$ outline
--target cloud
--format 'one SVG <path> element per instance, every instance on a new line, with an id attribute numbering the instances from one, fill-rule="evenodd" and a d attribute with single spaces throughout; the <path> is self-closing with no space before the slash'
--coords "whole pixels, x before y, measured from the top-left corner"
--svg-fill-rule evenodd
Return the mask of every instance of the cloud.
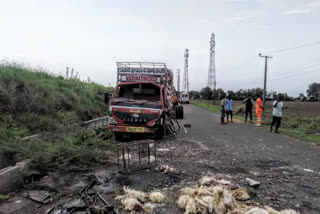
<path id="1" fill-rule="evenodd" d="M 291 15 L 304 14 L 308 14 L 312 12 L 312 10 L 308 9 L 295 9 L 297 10 L 292 10 L 284 11 L 283 14 L 286 15 Z"/>
<path id="2" fill-rule="evenodd" d="M 309 2 L 308 7 L 315 8 L 316 7 L 320 7 L 320 1 L 315 1 L 310 3 Z"/>

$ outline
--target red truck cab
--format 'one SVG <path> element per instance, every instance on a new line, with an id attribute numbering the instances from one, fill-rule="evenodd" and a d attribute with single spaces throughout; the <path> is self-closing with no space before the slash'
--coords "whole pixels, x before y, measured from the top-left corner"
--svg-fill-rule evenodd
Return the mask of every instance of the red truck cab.
<path id="1" fill-rule="evenodd" d="M 152 133 L 161 138 L 163 134 L 165 123 L 165 114 L 172 105 L 170 100 L 171 98 L 170 94 L 172 83 L 172 72 L 169 71 L 164 63 L 153 63 L 139 62 L 135 63 L 131 62 L 117 62 L 117 83 L 109 103 L 109 114 L 110 118 L 108 127 L 110 131 L 114 132 L 116 139 L 121 139 L 125 133 Z"/>

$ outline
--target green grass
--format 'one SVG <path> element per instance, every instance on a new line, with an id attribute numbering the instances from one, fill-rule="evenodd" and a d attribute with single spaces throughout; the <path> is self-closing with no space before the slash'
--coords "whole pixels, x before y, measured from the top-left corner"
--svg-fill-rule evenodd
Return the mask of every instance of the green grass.
<path id="1" fill-rule="evenodd" d="M 283 134 L 304 140 L 310 141 L 320 145 L 320 117 L 314 118 L 301 118 L 297 116 L 292 115 L 282 117 L 282 123 L 279 131 Z M 219 114 L 221 113 L 219 104 L 214 105 L 204 102 L 200 100 L 192 100 L 191 103 L 200 107 Z M 262 127 L 263 127 L 269 130 L 270 129 L 270 125 L 272 118 L 272 112 L 265 112 L 266 117 L 262 121 Z M 244 121 L 244 116 L 242 113 L 234 114 L 234 118 Z M 253 113 L 253 123 L 256 123 L 255 115 Z"/>
<path id="2" fill-rule="evenodd" d="M 104 102 L 104 92 L 111 92 L 112 88 L 103 86 L 95 83 L 89 83 L 83 82 L 77 79 L 69 79 L 51 74 L 41 69 L 28 68 L 20 64 L 8 63 L 2 63 L 0 66 L 0 153 L 5 155 L 8 159 L 13 158 L 19 160 L 25 158 L 31 158 L 34 166 L 40 170 L 45 171 L 53 167 L 66 163 L 89 163 L 99 162 L 103 159 L 98 150 L 109 144 L 109 142 L 105 141 L 93 134 L 82 129 L 80 125 L 82 121 L 89 120 L 107 114 L 107 107 Z M 20 138 L 37 133 L 44 133 L 43 139 L 28 143 L 21 142 Z"/>
<path id="3" fill-rule="evenodd" d="M 10 197 L 7 195 L 1 195 L 0 193 L 0 202 L 8 199 Z"/>

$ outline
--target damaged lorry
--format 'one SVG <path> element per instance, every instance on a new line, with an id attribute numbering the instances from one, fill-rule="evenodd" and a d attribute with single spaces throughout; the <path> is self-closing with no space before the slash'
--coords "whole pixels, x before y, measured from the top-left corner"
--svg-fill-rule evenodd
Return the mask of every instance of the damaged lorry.
<path id="1" fill-rule="evenodd" d="M 109 117 L 110 115 L 108 129 L 113 132 L 117 140 L 121 140 L 125 134 L 137 133 L 146 134 L 152 134 L 158 139 L 162 137 L 169 124 L 168 123 L 172 117 L 183 117 L 183 107 L 179 105 L 177 106 L 173 105 L 172 98 L 175 92 L 173 85 L 173 72 L 167 68 L 165 63 L 141 62 L 117 62 L 117 82 L 110 100 L 108 100 L 109 106 Z"/>

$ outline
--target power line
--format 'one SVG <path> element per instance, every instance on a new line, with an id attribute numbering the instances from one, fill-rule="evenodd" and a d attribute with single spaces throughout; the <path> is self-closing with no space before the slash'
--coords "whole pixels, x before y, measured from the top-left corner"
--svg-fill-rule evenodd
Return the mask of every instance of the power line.
<path id="1" fill-rule="evenodd" d="M 274 73 L 270 73 L 272 77 L 280 77 L 284 75 L 286 76 L 288 74 L 296 73 L 300 71 L 302 71 L 309 68 L 313 67 L 318 66 L 320 65 L 320 62 L 319 64 L 315 64 L 307 66 L 303 66 L 299 68 L 295 69 L 292 70 L 288 72 L 289 71 L 284 72 Z"/>
<path id="2" fill-rule="evenodd" d="M 320 44 L 320 41 L 312 43 L 311 43 L 298 46 L 289 48 L 280 49 L 272 51 L 266 52 L 263 54 L 268 54 L 273 53 L 286 51 L 291 50 L 297 49 L 309 46 L 316 45 Z"/>
<path id="3" fill-rule="evenodd" d="M 286 76 L 282 77 L 271 78 L 270 80 L 275 80 L 280 79 L 293 77 L 297 77 L 301 78 L 301 76 L 297 76 L 296 73 L 295 71 L 295 73 L 291 73 L 291 76 L 290 74 Z M 312 71 L 305 71 L 305 74 L 316 73 L 314 72 L 319 72 L 320 70 L 314 70 Z"/>

